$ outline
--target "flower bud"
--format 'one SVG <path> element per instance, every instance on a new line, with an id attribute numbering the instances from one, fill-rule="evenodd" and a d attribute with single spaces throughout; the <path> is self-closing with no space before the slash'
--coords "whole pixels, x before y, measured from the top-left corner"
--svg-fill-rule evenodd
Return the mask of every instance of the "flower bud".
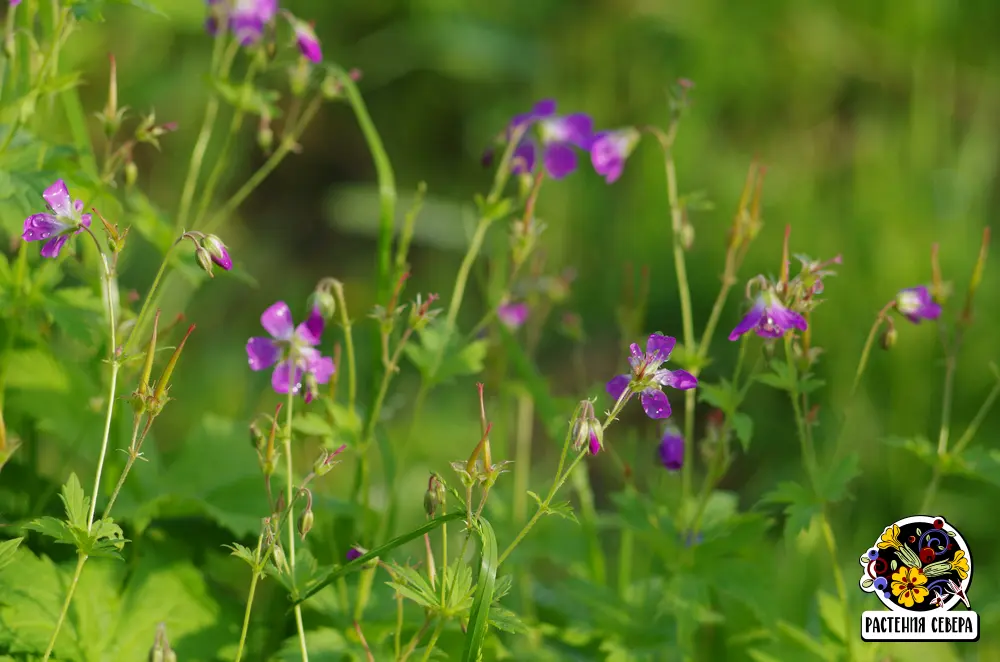
<path id="1" fill-rule="evenodd" d="M 131 188 L 136 182 L 138 175 L 138 168 L 134 161 L 129 160 L 124 166 L 125 184 L 127 188 Z"/>
<path id="2" fill-rule="evenodd" d="M 577 417 L 573 424 L 572 432 L 573 444 L 574 449 L 578 451 L 587 448 L 591 455 L 597 455 L 603 447 L 603 427 L 595 416 L 592 402 L 584 399 L 579 405 Z"/>
<path id="3" fill-rule="evenodd" d="M 695 233 L 693 225 L 685 221 L 681 226 L 680 231 L 680 242 L 684 250 L 687 251 L 691 250 L 695 239 Z"/>
<path id="4" fill-rule="evenodd" d="M 213 261 L 208 251 L 201 246 L 198 246 L 195 251 L 196 259 L 199 265 L 210 277 L 215 278 L 212 269 Z"/>
<path id="5" fill-rule="evenodd" d="M 282 573 L 286 572 L 287 566 L 287 561 L 286 556 L 281 546 L 276 543 L 273 552 L 273 561 L 276 568 Z"/>
<path id="6" fill-rule="evenodd" d="M 304 540 L 309 531 L 312 529 L 314 522 L 314 516 L 311 509 L 307 509 L 302 515 L 299 522 L 299 532 L 302 539 Z"/>
<path id="7" fill-rule="evenodd" d="M 303 96 L 307 88 L 310 69 L 306 60 L 300 58 L 296 66 L 289 68 L 289 84 L 292 94 L 297 97 Z"/>
<path id="8" fill-rule="evenodd" d="M 883 331 L 879 340 L 882 349 L 888 351 L 895 345 L 898 337 L 898 333 L 894 325 L 890 323 Z"/>
<path id="9" fill-rule="evenodd" d="M 232 260 L 225 245 L 220 238 L 213 234 L 208 234 L 202 240 L 201 245 L 208 254 L 212 262 L 228 272 L 232 267 Z"/>
<path id="10" fill-rule="evenodd" d="M 434 517 L 439 507 L 444 505 L 446 497 L 446 492 L 444 484 L 436 474 L 432 474 L 429 480 L 428 488 L 424 496 L 424 505 L 425 513 L 430 517 Z"/>
<path id="11" fill-rule="evenodd" d="M 336 310 L 336 298 L 332 293 L 325 289 L 318 289 L 311 294 L 308 300 L 309 307 L 314 310 L 318 310 L 321 316 L 326 320 L 330 320 L 334 317 Z"/>

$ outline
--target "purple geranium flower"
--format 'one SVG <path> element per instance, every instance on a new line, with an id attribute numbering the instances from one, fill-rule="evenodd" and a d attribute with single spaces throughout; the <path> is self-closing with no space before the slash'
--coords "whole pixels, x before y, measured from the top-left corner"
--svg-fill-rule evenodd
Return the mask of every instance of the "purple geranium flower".
<path id="1" fill-rule="evenodd" d="M 676 471 L 682 468 L 684 459 L 685 446 L 683 437 L 676 428 L 670 427 L 667 428 L 658 447 L 659 456 L 660 460 L 664 467 L 671 471 Z"/>
<path id="2" fill-rule="evenodd" d="M 354 546 L 349 549 L 346 555 L 346 561 L 351 562 L 361 557 L 365 553 L 360 547 Z"/>
<path id="3" fill-rule="evenodd" d="M 307 59 L 314 63 L 319 63 L 322 59 L 322 51 L 320 43 L 311 24 L 294 17 L 291 13 L 285 12 L 285 16 L 289 21 L 295 33 L 297 43 L 301 53 Z"/>
<path id="4" fill-rule="evenodd" d="M 751 308 L 740 322 L 729 335 L 729 340 L 734 341 L 740 338 L 744 334 L 752 330 L 760 337 L 769 338 L 778 338 L 782 336 L 788 331 L 794 328 L 804 331 L 807 329 L 807 323 L 801 315 L 785 307 L 774 293 L 770 291 L 765 291 L 758 296 Z"/>
<path id="5" fill-rule="evenodd" d="M 629 128 L 613 131 L 600 132 L 595 135 L 590 150 L 591 160 L 595 170 L 599 175 L 603 176 L 608 184 L 615 182 L 621 175 L 626 161 L 634 149 L 640 137 L 640 133 L 633 128 Z"/>
<path id="6" fill-rule="evenodd" d="M 896 297 L 896 309 L 913 323 L 918 323 L 923 320 L 935 320 L 941 315 L 941 306 L 933 300 L 927 286 L 918 286 L 901 290 Z"/>
<path id="7" fill-rule="evenodd" d="M 203 246 L 215 264 L 227 271 L 232 270 L 232 260 L 227 248 L 220 238 L 213 234 L 205 235 L 203 242 Z"/>
<path id="8" fill-rule="evenodd" d="M 501 304 L 497 309 L 497 316 L 501 323 L 508 328 L 512 330 L 520 328 L 526 320 L 528 315 L 528 307 L 526 303 L 509 303 Z"/>
<path id="9" fill-rule="evenodd" d="M 60 178 L 43 192 L 42 196 L 52 213 L 40 213 L 29 216 L 24 222 L 22 239 L 26 241 L 46 241 L 40 252 L 42 257 L 57 257 L 61 249 L 71 235 L 78 234 L 91 225 L 91 213 L 82 213 L 83 203 L 80 199 L 72 200 L 64 181 Z"/>
<path id="10" fill-rule="evenodd" d="M 641 393 L 641 402 L 644 410 L 649 417 L 655 419 L 668 418 L 671 414 L 671 408 L 667 396 L 662 390 L 662 386 L 668 386 L 681 390 L 693 389 L 697 384 L 697 379 L 687 371 L 662 369 L 661 365 L 668 360 L 676 342 L 675 338 L 658 334 L 651 334 L 648 339 L 645 354 L 637 343 L 630 344 L 630 361 L 633 373 L 616 376 L 606 384 L 606 392 L 617 401 L 629 389 L 634 393 Z"/>
<path id="11" fill-rule="evenodd" d="M 272 387 L 276 393 L 299 393 L 304 379 L 320 384 L 326 384 L 336 369 L 332 359 L 321 355 L 316 347 L 319 343 L 324 326 L 324 320 L 318 309 L 314 308 L 306 321 L 295 328 L 289 307 L 280 300 L 267 309 L 261 316 L 261 324 L 271 337 L 253 337 L 248 340 L 247 347 L 250 368 L 256 372 L 275 365 L 272 377 Z M 312 400 L 312 389 L 307 389 L 305 394 L 306 402 Z"/>
<path id="12" fill-rule="evenodd" d="M 546 171 L 553 179 L 562 179 L 577 169 L 577 155 L 575 149 L 589 150 L 593 137 L 593 121 L 587 114 L 577 113 L 561 116 L 556 114 L 556 101 L 548 99 L 536 103 L 531 112 L 516 115 L 507 127 L 506 138 L 510 140 L 515 130 L 537 125 L 539 129 L 539 138 L 542 149 L 542 160 Z M 532 137 L 525 136 L 517 146 L 513 156 L 512 172 L 516 174 L 529 173 L 534 170 L 539 143 Z"/>
<path id="13" fill-rule="evenodd" d="M 239 42 L 245 46 L 251 45 L 260 39 L 266 26 L 274 19 L 278 10 L 278 0 L 206 0 L 207 5 L 211 8 L 211 13 L 207 21 L 206 28 L 210 34 L 215 34 L 221 21 L 225 21 Z"/>

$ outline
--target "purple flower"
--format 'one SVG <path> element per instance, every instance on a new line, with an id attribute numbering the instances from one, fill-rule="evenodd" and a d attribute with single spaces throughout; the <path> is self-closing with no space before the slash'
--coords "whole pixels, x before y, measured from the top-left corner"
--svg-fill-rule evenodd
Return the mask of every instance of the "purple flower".
<path id="1" fill-rule="evenodd" d="M 626 161 L 634 149 L 640 138 L 639 132 L 633 128 L 629 128 L 613 131 L 600 132 L 595 135 L 590 148 L 591 161 L 595 170 L 599 175 L 603 176 L 608 184 L 615 182 L 621 175 Z"/>
<path id="2" fill-rule="evenodd" d="M 729 340 L 734 341 L 740 338 L 744 334 L 752 330 L 760 337 L 769 338 L 779 338 L 791 329 L 796 328 L 804 332 L 807 328 L 807 323 L 801 315 L 785 307 L 773 292 L 765 291 L 758 296 L 751 308 L 740 322 L 729 335 Z"/>
<path id="3" fill-rule="evenodd" d="M 506 139 L 510 140 L 515 130 L 522 129 L 537 125 L 539 129 L 539 139 L 542 150 L 542 160 L 546 171 L 553 179 L 562 179 L 577 169 L 577 155 L 575 149 L 589 150 L 593 137 L 593 121 L 587 114 L 577 113 L 561 116 L 556 114 L 556 101 L 548 99 L 536 103 L 531 112 L 516 115 L 509 124 L 506 133 Z M 512 172 L 518 174 L 533 172 L 536 162 L 536 153 L 540 146 L 533 137 L 524 136 L 515 149 L 513 157 Z"/>
<path id="4" fill-rule="evenodd" d="M 927 286 L 918 286 L 901 290 L 896 297 L 896 309 L 913 323 L 918 323 L 923 320 L 935 320 L 941 315 L 941 306 L 933 300 Z"/>
<path id="5" fill-rule="evenodd" d="M 668 386 L 681 390 L 693 389 L 697 384 L 697 379 L 687 371 L 662 369 L 661 365 L 668 360 L 676 342 L 674 338 L 658 334 L 651 334 L 648 339 L 645 354 L 637 343 L 631 343 L 629 360 L 633 373 L 620 375 L 609 381 L 606 386 L 607 394 L 617 401 L 627 393 L 641 393 L 641 402 L 646 415 L 654 419 L 668 418 L 671 414 L 671 408 L 667 396 L 662 390 L 662 386 Z"/>
<path id="6" fill-rule="evenodd" d="M 658 448 L 660 460 L 664 467 L 671 471 L 676 471 L 681 469 L 683 465 L 685 448 L 684 439 L 677 429 L 669 426 L 664 434 Z"/>
<path id="7" fill-rule="evenodd" d="M 9 4 L 11 7 L 16 6 L 20 4 L 21 0 L 10 0 Z"/>
<path id="8" fill-rule="evenodd" d="M 242 45 L 247 46 L 257 42 L 263 34 L 265 28 L 276 16 L 278 9 L 278 0 L 206 0 L 206 4 L 210 7 L 210 14 L 206 23 L 206 28 L 209 34 L 216 35 L 220 23 L 225 22 L 236 38 Z"/>
<path id="9" fill-rule="evenodd" d="M 213 234 L 205 235 L 203 242 L 203 246 L 208 253 L 214 263 L 225 270 L 229 271 L 232 267 L 232 260 L 225 245 L 220 238 Z"/>
<path id="10" fill-rule="evenodd" d="M 276 393 L 297 393 L 302 389 L 303 380 L 317 384 L 326 384 L 334 372 L 335 366 L 331 358 L 322 356 L 316 347 L 319 343 L 324 326 L 324 319 L 315 307 L 306 321 L 294 327 L 289 307 L 280 300 L 264 311 L 261 317 L 261 325 L 272 337 L 253 337 L 248 340 L 246 347 L 251 370 L 258 371 L 275 366 L 272 376 L 272 387 Z M 312 389 L 307 389 L 305 395 L 307 402 L 312 398 Z"/>
<path id="11" fill-rule="evenodd" d="M 22 239 L 26 241 L 46 241 L 40 252 L 42 257 L 57 257 L 61 249 L 71 235 L 78 234 L 91 225 L 91 213 L 82 213 L 83 201 L 71 198 L 64 181 L 60 178 L 43 192 L 42 196 L 52 213 L 40 213 L 29 216 L 24 222 Z"/>
<path id="12" fill-rule="evenodd" d="M 286 16 L 291 24 L 295 34 L 297 43 L 301 53 L 307 59 L 314 63 L 319 63 L 322 59 L 322 52 L 320 43 L 312 26 L 308 23 L 299 19 L 286 12 Z"/>
<path id="13" fill-rule="evenodd" d="M 501 304 L 497 309 L 497 316 L 501 323 L 508 328 L 512 330 L 520 328 L 526 321 L 528 314 L 528 308 L 527 303 L 509 303 Z"/>
<path id="14" fill-rule="evenodd" d="M 356 547 L 351 547 L 346 554 L 346 558 L 348 562 L 352 562 L 357 559 L 361 557 L 364 553 L 360 548 Z"/>

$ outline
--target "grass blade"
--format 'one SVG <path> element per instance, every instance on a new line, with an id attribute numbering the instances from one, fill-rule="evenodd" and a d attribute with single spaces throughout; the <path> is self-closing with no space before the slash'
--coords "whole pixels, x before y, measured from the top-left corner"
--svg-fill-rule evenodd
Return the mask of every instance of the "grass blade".
<path id="1" fill-rule="evenodd" d="M 465 649 L 462 658 L 463 662 L 477 662 L 482 659 L 482 651 L 489 624 L 489 612 L 493 602 L 498 566 L 498 556 L 497 543 L 493 529 L 487 520 L 480 518 L 478 522 L 481 541 L 481 564 L 474 601 L 470 613 Z"/>

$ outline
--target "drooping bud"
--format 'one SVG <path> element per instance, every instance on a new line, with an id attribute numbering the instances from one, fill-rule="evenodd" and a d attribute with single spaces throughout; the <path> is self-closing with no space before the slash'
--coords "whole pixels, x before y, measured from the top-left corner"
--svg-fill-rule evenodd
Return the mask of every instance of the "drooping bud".
<path id="1" fill-rule="evenodd" d="M 280 544 L 276 542 L 273 551 L 273 561 L 276 568 L 283 573 L 287 572 L 288 565 L 286 556 Z"/>
<path id="2" fill-rule="evenodd" d="M 213 269 L 213 261 L 208 251 L 201 246 L 198 246 L 195 251 L 196 260 L 201 268 L 212 278 L 214 278 Z"/>
<path id="3" fill-rule="evenodd" d="M 586 448 L 592 456 L 598 454 L 603 447 L 603 427 L 595 416 L 593 405 L 589 399 L 580 402 L 577 411 L 577 415 L 573 423 L 572 431 L 573 449 L 580 451 Z"/>
<path id="4" fill-rule="evenodd" d="M 671 425 L 667 427 L 658 448 L 659 456 L 660 460 L 664 467 L 671 471 L 676 471 L 681 469 L 684 461 L 685 445 L 684 439 L 677 428 Z"/>
<path id="5" fill-rule="evenodd" d="M 207 252 L 212 262 L 227 271 L 232 270 L 232 261 L 226 246 L 219 237 L 213 234 L 207 234 L 202 240 L 201 245 Z"/>
<path id="6" fill-rule="evenodd" d="M 308 301 L 309 309 L 318 310 L 321 316 L 326 320 L 332 320 L 336 311 L 336 298 L 328 289 L 324 288 L 315 290 L 309 297 Z"/>
<path id="7" fill-rule="evenodd" d="M 428 488 L 424 496 L 424 505 L 425 513 L 430 517 L 434 517 L 439 508 L 444 506 L 446 498 L 446 490 L 442 478 L 435 473 L 432 473 L 429 479 Z"/>
<path id="8" fill-rule="evenodd" d="M 137 180 L 138 174 L 138 168 L 134 161 L 130 160 L 124 166 L 125 182 L 126 188 L 131 188 Z"/>
<path id="9" fill-rule="evenodd" d="M 898 333 L 891 318 L 886 317 L 886 326 L 881 335 L 879 341 L 882 349 L 888 351 L 895 345 L 898 338 Z"/>
<path id="10" fill-rule="evenodd" d="M 299 532 L 302 539 L 304 540 L 309 531 L 312 529 L 314 522 L 314 517 L 312 509 L 308 509 L 303 512 L 299 522 Z"/>

